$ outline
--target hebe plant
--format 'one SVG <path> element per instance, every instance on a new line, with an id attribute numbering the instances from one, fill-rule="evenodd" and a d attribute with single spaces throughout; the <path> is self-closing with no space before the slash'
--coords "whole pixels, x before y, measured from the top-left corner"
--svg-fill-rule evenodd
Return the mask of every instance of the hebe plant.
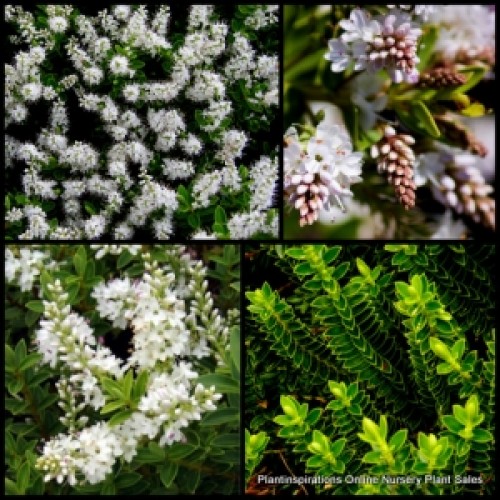
<path id="1" fill-rule="evenodd" d="M 125 239 L 151 237 L 157 240 L 196 238 L 236 239 L 278 236 L 278 215 L 273 194 L 278 175 L 277 145 L 281 139 L 271 134 L 279 102 L 278 5 L 116 5 L 96 7 L 81 5 L 60 5 L 6 6 L 5 89 L 5 138 L 7 191 L 5 200 L 7 236 L 12 239 Z"/>
<path id="2" fill-rule="evenodd" d="M 495 362 L 493 261 L 495 247 L 484 245 L 404 245 L 379 246 L 271 245 L 247 251 L 254 289 L 246 292 L 248 314 L 246 344 L 246 424 L 250 433 L 260 432 L 269 438 L 261 463 L 273 475 L 338 477 L 338 484 L 308 486 L 318 493 L 351 494 L 490 494 L 494 487 L 494 443 Z M 394 484 L 384 481 L 353 484 L 343 479 L 347 477 L 414 478 L 412 483 Z M 271 457 L 279 451 L 285 456 L 287 472 L 281 469 Z M 280 271 L 269 278 L 270 268 Z M 449 483 L 438 479 L 450 477 Z"/>
<path id="3" fill-rule="evenodd" d="M 230 494 L 238 491 L 240 454 L 239 413 L 239 266 L 235 261 L 236 247 L 205 246 L 191 249 L 182 246 L 138 245 L 40 245 L 24 246 L 8 245 L 5 256 L 6 296 L 5 348 L 6 424 L 5 428 L 6 494 Z M 228 285 L 222 297 L 220 287 Z"/>

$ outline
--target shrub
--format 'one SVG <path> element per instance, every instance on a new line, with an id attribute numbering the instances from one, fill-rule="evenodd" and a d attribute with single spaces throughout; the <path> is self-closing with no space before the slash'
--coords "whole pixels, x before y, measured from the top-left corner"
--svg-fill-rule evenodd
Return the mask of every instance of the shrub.
<path id="1" fill-rule="evenodd" d="M 24 239 L 100 239 L 109 240 L 151 237 L 155 239 L 218 238 L 232 239 L 277 236 L 277 212 L 273 195 L 278 174 L 277 146 L 281 139 L 273 134 L 279 91 L 277 5 L 229 6 L 217 5 L 169 6 L 121 5 L 97 9 L 87 6 L 41 5 L 24 8 L 10 5 L 5 7 L 7 30 L 5 81 L 6 220 L 8 237 Z"/>
<path id="2" fill-rule="evenodd" d="M 5 376 L 7 417 L 5 423 L 6 493 L 18 495 L 41 494 L 230 494 L 239 490 L 239 292 L 239 254 L 235 246 L 187 248 L 181 246 L 127 245 L 82 245 L 20 246 L 10 245 L 6 247 Z"/>
<path id="3" fill-rule="evenodd" d="M 291 487 L 295 493 L 299 488 L 320 493 L 347 494 L 488 494 L 494 490 L 495 314 L 493 273 L 495 247 L 484 245 L 456 244 L 452 245 L 398 245 L 372 246 L 278 245 L 248 250 L 252 279 L 247 293 L 249 318 L 246 327 L 246 424 L 249 434 L 259 432 L 262 436 L 254 438 L 253 458 L 263 456 L 259 474 L 272 477 L 283 475 L 299 478 L 309 475 L 310 483 Z M 271 283 L 267 282 L 270 268 L 280 269 Z M 281 454 L 286 470 L 273 456 Z M 326 477 L 333 478 L 329 484 L 320 483 Z M 254 472 L 257 465 L 248 461 Z"/>

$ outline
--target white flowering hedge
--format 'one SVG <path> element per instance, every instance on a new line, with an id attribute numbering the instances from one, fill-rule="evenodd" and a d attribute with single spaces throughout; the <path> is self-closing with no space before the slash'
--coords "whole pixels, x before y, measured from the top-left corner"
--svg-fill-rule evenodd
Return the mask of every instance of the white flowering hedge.
<path id="1" fill-rule="evenodd" d="M 29 7 L 5 6 L 7 37 L 5 75 L 5 109 L 6 229 L 8 238 L 33 239 L 131 239 L 148 237 L 156 239 L 203 238 L 244 239 L 254 237 L 278 237 L 278 212 L 273 203 L 278 171 L 277 146 L 280 140 L 272 123 L 279 118 L 278 5 L 113 6 L 109 8 L 62 5 L 41 5 Z"/>
<path id="2" fill-rule="evenodd" d="M 22 246 L 8 245 L 5 251 L 5 347 L 6 421 L 5 426 L 6 494 L 186 494 L 227 494 L 238 491 L 240 454 L 239 419 L 239 252 L 236 246 L 204 246 L 193 250 L 180 246 L 140 245 L 78 245 Z M 196 256 L 203 253 L 207 264 Z"/>

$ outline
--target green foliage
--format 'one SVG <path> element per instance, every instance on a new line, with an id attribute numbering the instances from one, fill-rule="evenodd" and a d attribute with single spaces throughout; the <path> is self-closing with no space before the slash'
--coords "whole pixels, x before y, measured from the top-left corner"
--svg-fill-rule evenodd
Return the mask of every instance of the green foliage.
<path id="1" fill-rule="evenodd" d="M 44 473 L 34 466 L 45 441 L 69 430 L 59 419 L 65 416 L 67 402 L 62 400 L 54 384 L 61 377 L 59 364 L 54 367 L 41 362 L 43 357 L 33 348 L 35 334 L 45 307 L 43 301 L 53 299 L 51 290 L 55 279 L 59 279 L 69 295 L 73 295 L 73 310 L 83 317 L 94 330 L 96 338 L 105 337 L 116 340 L 113 345 L 119 345 L 122 332 L 98 316 L 92 290 L 97 283 L 125 275 L 133 279 L 145 272 L 144 254 L 149 253 L 153 259 L 166 265 L 179 278 L 184 277 L 186 263 L 171 245 L 144 245 L 137 255 L 123 249 L 119 255 L 108 254 L 96 260 L 97 249 L 87 245 L 47 245 L 36 247 L 48 255 L 35 277 L 31 289 L 23 291 L 13 283 L 6 283 L 5 296 L 5 487 L 5 495 L 132 495 L 234 494 L 239 491 L 240 455 L 240 331 L 238 319 L 239 305 L 239 247 L 232 245 L 189 248 L 210 271 L 207 297 L 200 297 L 198 305 L 202 310 L 209 296 L 213 297 L 219 310 L 234 317 L 229 324 L 227 338 L 214 348 L 217 357 L 205 357 L 192 367 L 200 374 L 199 381 L 207 387 L 214 385 L 223 396 L 215 410 L 203 413 L 201 419 L 183 430 L 186 440 L 163 446 L 152 440 L 140 442 L 135 455 L 131 461 L 120 460 L 114 465 L 113 472 L 102 483 L 70 485 L 66 482 L 44 481 Z M 114 426 L 126 420 L 138 406 L 147 389 L 151 371 L 129 369 L 120 380 L 98 372 L 99 384 L 105 398 L 105 405 L 97 411 L 87 406 L 81 413 L 92 422 L 105 421 Z M 9 249 L 17 255 L 23 247 L 9 245 Z M 209 329 L 214 317 L 207 317 L 205 327 Z"/>
<path id="2" fill-rule="evenodd" d="M 335 485 L 310 485 L 307 492 L 343 494 L 487 494 L 494 488 L 493 461 L 494 451 L 494 288 L 490 288 L 494 257 L 494 246 L 456 244 L 448 247 L 437 245 L 335 246 L 311 245 L 267 245 L 247 250 L 246 275 L 251 276 L 247 290 L 246 387 L 246 425 L 250 433 L 264 432 L 270 439 L 260 467 L 271 468 L 272 474 L 325 475 L 341 477 Z M 346 475 L 421 477 L 422 485 L 397 483 L 351 484 L 341 479 Z M 449 484 L 423 480 L 425 476 L 464 476 L 473 475 L 476 482 L 453 481 Z M 285 472 L 269 458 L 284 447 L 283 455 L 289 471 Z M 477 323 L 464 316 L 474 310 L 479 304 L 483 315 Z M 475 298 L 478 290 L 484 291 L 481 302 Z M 282 486 L 284 491 L 297 492 L 293 487 Z"/>

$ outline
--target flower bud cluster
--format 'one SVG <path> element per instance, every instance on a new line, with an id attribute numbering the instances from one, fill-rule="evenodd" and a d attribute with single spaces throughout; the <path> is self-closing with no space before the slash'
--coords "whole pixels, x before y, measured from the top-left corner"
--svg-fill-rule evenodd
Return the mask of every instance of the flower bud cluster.
<path id="1" fill-rule="evenodd" d="M 411 147 L 415 143 L 415 139 L 411 136 L 407 134 L 397 134 L 394 128 L 389 125 L 385 127 L 384 136 L 377 144 L 372 146 L 371 153 L 372 157 L 377 158 L 378 172 L 386 174 L 388 182 L 393 185 L 397 199 L 406 209 L 413 208 L 415 204 L 415 192 L 416 188 L 413 169 L 415 161 L 415 155 Z"/>
<path id="2" fill-rule="evenodd" d="M 330 208 L 331 204 L 337 205 L 343 209 L 342 198 L 352 196 L 350 185 L 360 180 L 362 153 L 352 153 L 352 145 L 347 134 L 337 126 L 329 126 L 324 123 L 320 123 L 315 132 L 309 139 L 307 144 L 302 144 L 295 129 L 290 127 L 285 137 L 284 164 L 284 186 L 288 204 L 299 212 L 299 224 L 303 226 L 312 224 L 318 219 L 320 210 Z"/>

